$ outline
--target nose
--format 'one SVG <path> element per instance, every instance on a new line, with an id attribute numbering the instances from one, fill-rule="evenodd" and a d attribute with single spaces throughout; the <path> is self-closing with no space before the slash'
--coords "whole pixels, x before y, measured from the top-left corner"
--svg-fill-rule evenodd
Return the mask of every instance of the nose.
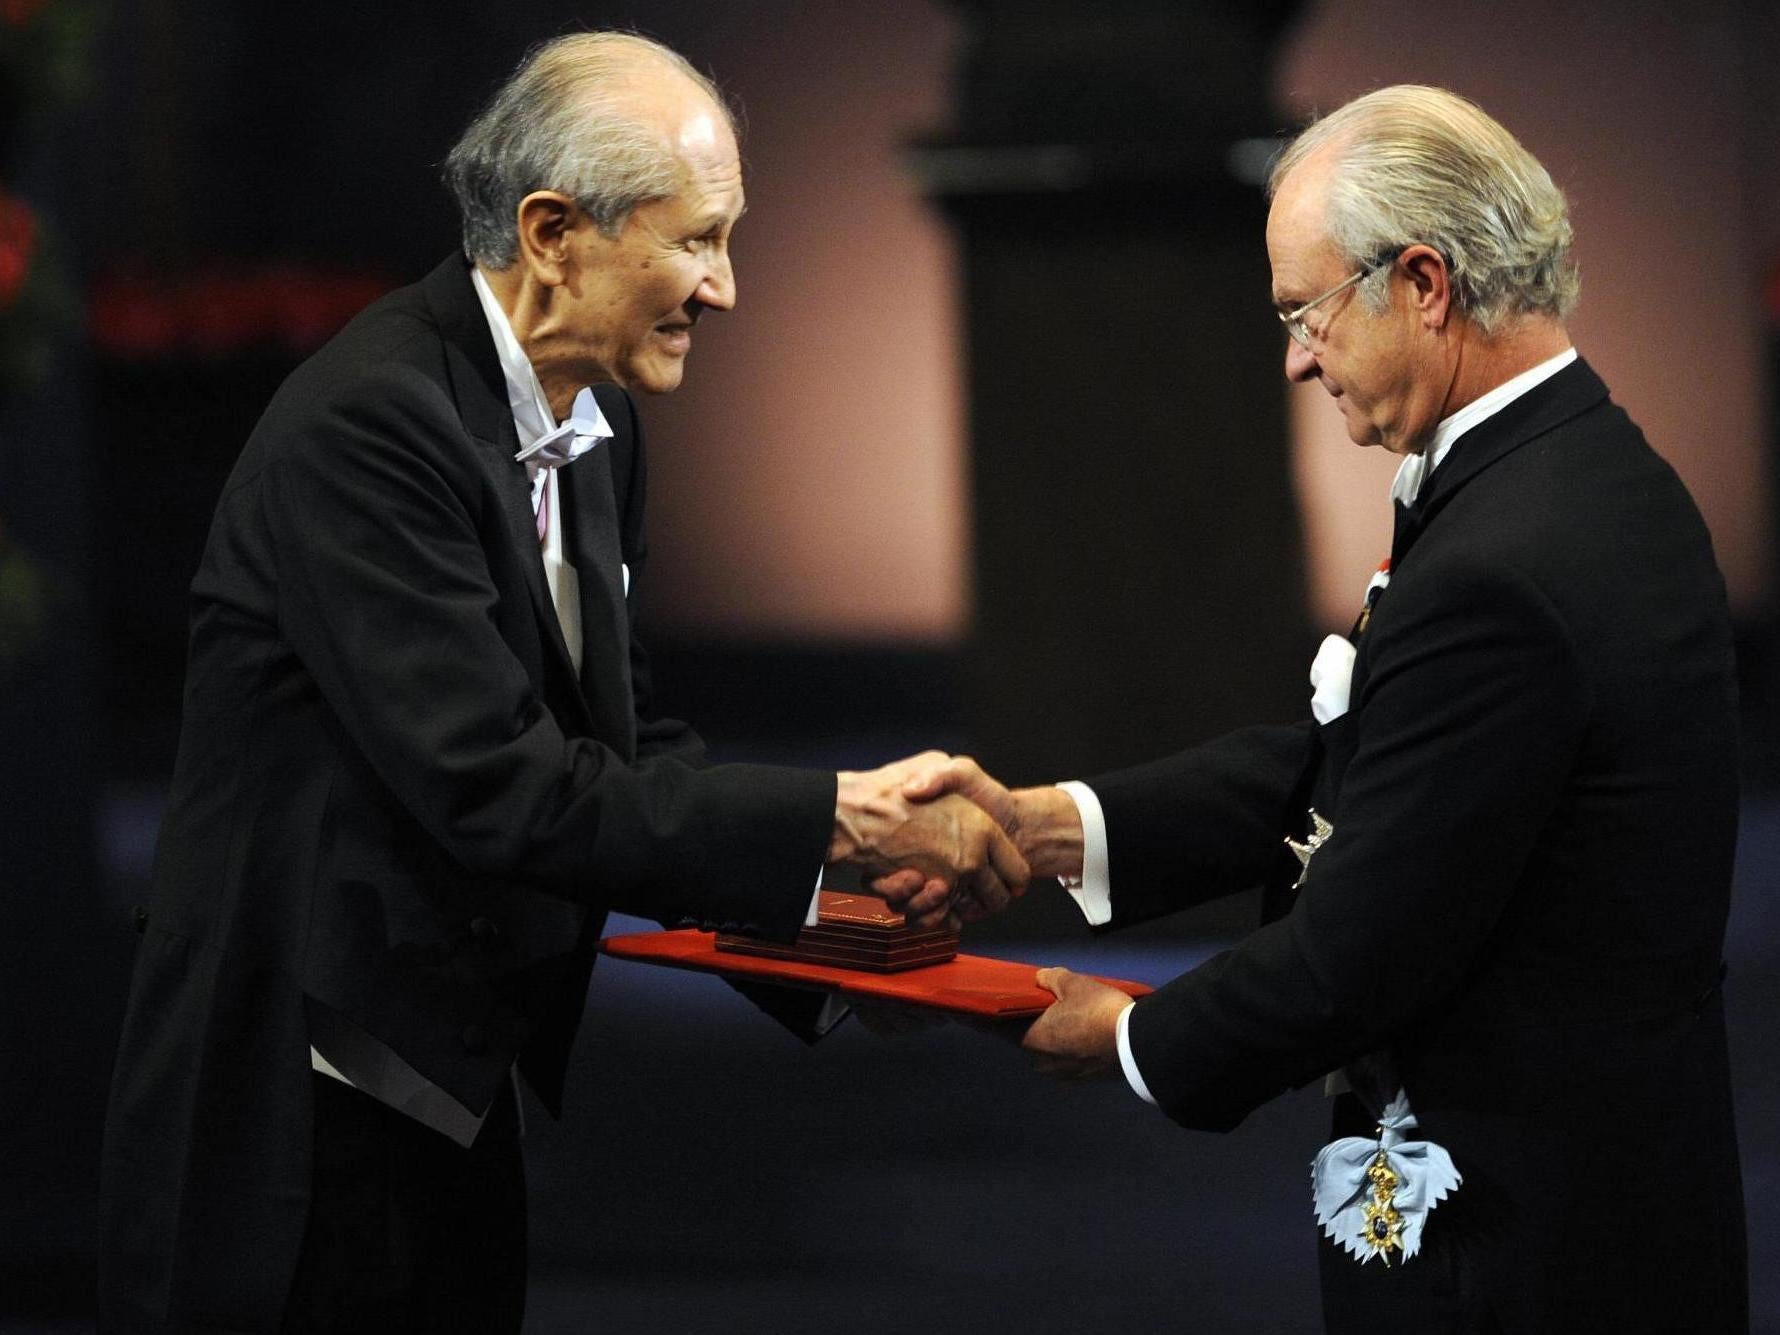
<path id="1" fill-rule="evenodd" d="M 719 247 L 714 249 L 707 263 L 705 273 L 695 293 L 696 300 L 704 306 L 725 311 L 733 309 L 736 303 L 736 285 L 732 262 L 726 247 Z"/>
<path id="2" fill-rule="evenodd" d="M 1318 371 L 1318 364 L 1314 354 L 1294 338 L 1287 337 L 1283 372 L 1288 380 L 1294 383 L 1303 383 L 1315 378 Z"/>

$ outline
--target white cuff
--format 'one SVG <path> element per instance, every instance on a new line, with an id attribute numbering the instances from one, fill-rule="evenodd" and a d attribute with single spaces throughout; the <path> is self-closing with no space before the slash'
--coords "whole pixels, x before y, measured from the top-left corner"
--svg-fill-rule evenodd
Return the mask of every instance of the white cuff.
<path id="1" fill-rule="evenodd" d="M 820 898 L 823 877 L 825 870 L 825 866 L 819 868 L 815 887 L 802 926 L 807 927 L 817 926 L 819 922 Z"/>
<path id="2" fill-rule="evenodd" d="M 1118 1018 L 1116 1031 L 1118 1054 L 1123 1073 L 1133 1091 L 1147 1103 L 1155 1107 L 1156 1101 L 1148 1089 L 1137 1066 L 1129 1041 L 1129 1021 L 1135 1002 L 1125 1005 Z"/>
<path id="3" fill-rule="evenodd" d="M 1111 919 L 1109 860 L 1105 816 L 1098 798 L 1089 786 L 1077 781 L 1065 781 L 1055 785 L 1074 799 L 1083 826 L 1083 866 L 1081 876 L 1060 878 L 1064 889 L 1075 899 L 1090 926 L 1105 926 Z"/>

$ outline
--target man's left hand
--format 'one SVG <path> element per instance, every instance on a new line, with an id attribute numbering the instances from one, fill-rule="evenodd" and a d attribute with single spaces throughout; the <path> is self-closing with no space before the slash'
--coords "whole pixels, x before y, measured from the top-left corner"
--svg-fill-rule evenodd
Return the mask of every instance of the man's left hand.
<path id="1" fill-rule="evenodd" d="M 1036 982 L 1058 998 L 1029 1028 L 1021 1045 L 1034 1055 L 1035 1066 L 1042 1071 L 1068 1078 L 1084 1078 L 1108 1073 L 1118 1068 L 1117 1027 L 1119 1016 L 1132 999 L 1119 989 L 1061 967 L 1039 969 Z"/>

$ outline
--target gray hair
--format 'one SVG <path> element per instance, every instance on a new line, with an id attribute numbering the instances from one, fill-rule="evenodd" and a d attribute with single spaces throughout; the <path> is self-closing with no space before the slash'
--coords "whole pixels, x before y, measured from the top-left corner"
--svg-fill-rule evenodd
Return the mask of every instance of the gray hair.
<path id="1" fill-rule="evenodd" d="M 1329 145 L 1335 157 L 1324 218 L 1331 243 L 1356 267 L 1378 262 L 1415 243 L 1427 244 L 1441 253 L 1451 273 L 1458 307 L 1488 335 L 1516 316 L 1538 313 L 1565 319 L 1576 304 L 1579 284 L 1565 199 L 1544 168 L 1506 129 L 1471 102 L 1442 88 L 1399 84 L 1360 97 L 1314 123 L 1286 148 L 1269 173 L 1268 196 L 1272 198 L 1287 175 L 1310 155 Z M 1360 285 L 1374 312 L 1385 308 L 1388 277 L 1377 276 Z"/>
<path id="2" fill-rule="evenodd" d="M 682 183 L 682 167 L 668 139 L 638 115 L 636 76 L 653 65 L 678 72 L 709 96 L 736 132 L 735 117 L 716 85 L 671 48 L 631 32 L 598 31 L 565 35 L 534 48 L 470 124 L 445 161 L 442 177 L 460 206 L 465 255 L 494 271 L 507 268 L 518 259 L 517 209 L 521 201 L 536 190 L 553 189 L 568 194 L 607 236 L 617 235 L 636 206 L 673 195 Z"/>

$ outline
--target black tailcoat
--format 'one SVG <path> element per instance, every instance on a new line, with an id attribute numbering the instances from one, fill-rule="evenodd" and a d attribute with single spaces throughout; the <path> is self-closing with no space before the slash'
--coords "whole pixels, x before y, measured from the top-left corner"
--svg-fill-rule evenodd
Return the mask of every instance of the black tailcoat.
<path id="1" fill-rule="evenodd" d="M 306 1217 L 311 1127 L 307 1007 L 328 1007 L 371 1034 L 471 1110 L 486 1110 L 514 1062 L 554 1111 L 606 910 L 752 926 L 788 938 L 801 923 L 832 826 L 834 775 L 759 766 L 704 767 L 697 738 L 681 723 L 654 720 L 646 658 L 633 637 L 621 562 L 638 588 L 645 568 L 643 448 L 629 397 L 608 386 L 598 397 L 616 435 L 561 473 L 567 555 L 579 570 L 585 663 L 576 675 L 550 602 L 504 379 L 466 264 L 455 259 L 371 307 L 284 383 L 252 435 L 224 489 L 192 592 L 192 629 L 181 746 L 111 1095 L 103 1169 L 101 1302 L 106 1329 L 275 1329 Z"/>
<path id="2" fill-rule="evenodd" d="M 1744 1225 L 1718 984 L 1737 818 L 1734 664 L 1722 581 L 1692 499 L 1586 364 L 1577 362 L 1461 437 L 1397 527 L 1391 579 L 1359 640 L 1348 713 L 1327 725 L 1251 729 L 1164 761 L 1092 780 L 1107 816 L 1116 923 L 1140 919 L 1268 878 L 1287 886 L 1300 870 L 1280 838 L 1304 835 L 1309 804 L 1334 824 L 1300 892 L 1273 895 L 1277 915 L 1242 943 L 1136 1005 L 1129 1028 L 1134 1057 L 1163 1110 L 1187 1127 L 1228 1129 L 1264 1100 L 1380 1051 L 1392 1060 L 1426 1136 L 1449 1149 L 1465 1184 L 1429 1216 L 1424 1255 L 1390 1269 L 1324 1253 L 1326 1309 L 1332 1328 L 1552 1330 L 1740 1330 L 1746 1325 Z M 1370 1134 L 1371 1117 L 1348 1106 L 1340 1130 Z"/>

